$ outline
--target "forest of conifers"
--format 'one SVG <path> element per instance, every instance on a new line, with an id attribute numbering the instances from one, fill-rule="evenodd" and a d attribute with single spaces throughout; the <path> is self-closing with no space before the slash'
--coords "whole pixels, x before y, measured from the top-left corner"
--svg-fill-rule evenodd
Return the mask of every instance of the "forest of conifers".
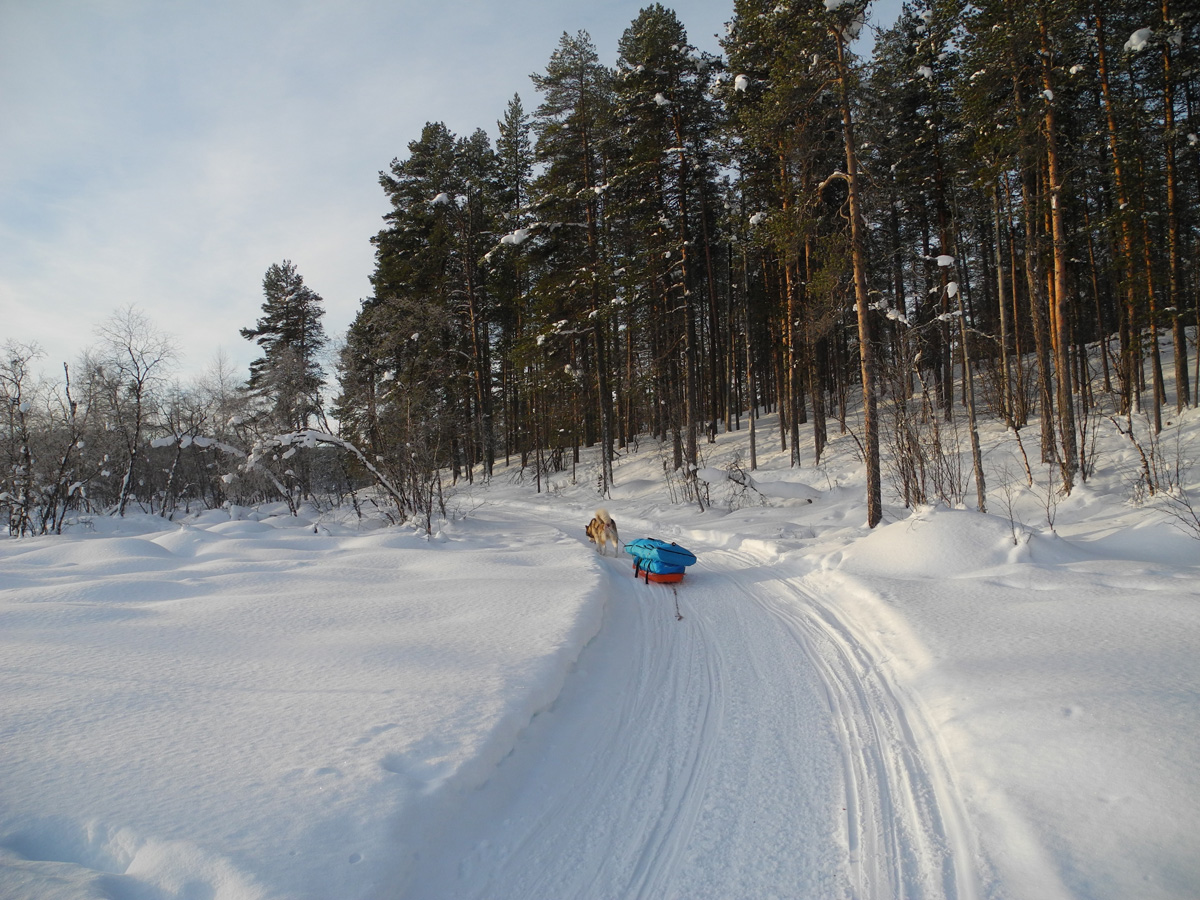
<path id="1" fill-rule="evenodd" d="M 790 450 L 796 465 L 819 461 L 831 429 L 852 431 L 868 468 L 868 522 L 879 521 L 882 443 L 900 500 L 921 503 L 930 491 L 922 461 L 931 423 L 948 422 L 975 448 L 975 413 L 1037 429 L 1029 447 L 1057 470 L 1064 492 L 1088 474 L 1087 445 L 1096 414 L 1143 414 L 1156 430 L 1167 411 L 1195 403 L 1200 361 L 1187 329 L 1200 325 L 1200 65 L 1200 10 L 1179 0 L 939 0 L 910 4 L 865 59 L 862 0 L 736 0 L 718 58 L 695 50 L 678 15 L 658 3 L 643 10 L 622 35 L 611 67 L 585 33 L 565 34 L 533 81 L 536 97 L 527 108 L 518 94 L 502 111 L 494 143 L 483 128 L 464 136 L 432 122 L 379 177 L 392 208 L 377 236 L 373 289 L 351 324 L 331 379 L 318 368 L 320 298 L 301 287 L 298 326 L 267 285 L 267 318 L 242 333 L 268 350 L 252 372 L 241 429 L 258 422 L 259 456 L 263 434 L 312 432 L 322 405 L 331 413 L 349 485 L 367 464 L 401 507 L 429 505 L 428 473 L 445 469 L 451 478 L 488 478 L 498 462 L 516 463 L 533 480 L 572 465 L 582 447 L 599 447 L 596 488 L 608 492 L 615 458 L 646 435 L 664 441 L 664 466 L 686 487 L 711 435 L 753 425 L 758 411 L 778 411 L 779 430 L 756 438 Z M 310 477 L 280 463 L 264 492 Z M 229 447 L 238 441 L 214 415 L 207 438 Z M 1165 345 L 1175 388 L 1168 396 L 1160 348 Z M 228 481 L 208 487 L 215 499 L 236 489 Z M 289 262 L 274 275 L 302 282 Z"/>

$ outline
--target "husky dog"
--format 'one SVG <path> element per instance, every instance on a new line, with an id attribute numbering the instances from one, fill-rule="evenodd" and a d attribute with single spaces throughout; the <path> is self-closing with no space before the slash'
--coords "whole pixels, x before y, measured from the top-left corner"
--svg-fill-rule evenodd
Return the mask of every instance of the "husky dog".
<path id="1" fill-rule="evenodd" d="M 585 529 L 590 541 L 597 545 L 597 551 L 604 555 L 606 546 L 610 541 L 614 549 L 614 558 L 619 552 L 619 538 L 616 524 L 605 509 L 597 509 L 594 516 Z"/>

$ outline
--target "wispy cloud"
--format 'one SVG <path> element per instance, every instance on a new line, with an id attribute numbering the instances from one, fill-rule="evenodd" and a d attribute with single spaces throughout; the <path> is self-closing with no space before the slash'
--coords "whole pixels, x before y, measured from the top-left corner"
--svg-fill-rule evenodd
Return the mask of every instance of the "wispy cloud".
<path id="1" fill-rule="evenodd" d="M 376 178 L 430 120 L 444 121 L 457 134 L 483 127 L 493 134 L 509 98 L 519 91 L 531 110 L 538 101 L 527 76 L 544 68 L 563 31 L 589 30 L 603 59 L 615 58 L 617 38 L 645 3 L 578 0 L 418 3 L 393 0 L 214 2 L 40 0 L 5 5 L 0 33 L 0 242 L 0 340 L 38 341 L 48 352 L 49 367 L 73 358 L 91 341 L 93 326 L 117 308 L 134 303 L 187 350 L 186 369 L 198 372 L 221 347 L 242 367 L 256 349 L 237 334 L 260 314 L 262 275 L 270 264 L 289 258 L 325 301 L 331 335 L 347 327 L 368 288 L 374 253 L 369 242 L 387 208 Z M 680 12 L 696 44 L 715 51 L 714 35 L 733 12 L 731 0 L 698 0 Z"/>

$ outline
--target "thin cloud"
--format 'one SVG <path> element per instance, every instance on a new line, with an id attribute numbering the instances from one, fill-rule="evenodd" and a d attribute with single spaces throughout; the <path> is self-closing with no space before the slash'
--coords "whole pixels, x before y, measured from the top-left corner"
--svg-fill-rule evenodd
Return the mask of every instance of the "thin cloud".
<path id="1" fill-rule="evenodd" d="M 455 2 L 436 4 L 374 0 L 189 4 L 139 0 L 90 3 L 43 1 L 8 5 L 0 40 L 0 265 L 0 338 L 39 342 L 54 369 L 91 343 L 94 326 L 115 309 L 133 303 L 185 347 L 184 373 L 200 371 L 220 349 L 243 369 L 256 349 L 237 335 L 261 313 L 261 277 L 269 265 L 289 258 L 326 302 L 326 330 L 336 338 L 370 290 L 374 236 L 388 207 L 376 179 L 430 121 L 443 121 L 458 135 L 483 127 L 492 135 L 511 95 L 520 92 L 530 110 L 538 103 L 528 75 L 544 68 L 562 33 L 589 30 L 603 60 L 615 59 L 617 40 L 644 2 Z M 714 52 L 733 3 L 703 0 L 680 12 L 694 44 Z"/>

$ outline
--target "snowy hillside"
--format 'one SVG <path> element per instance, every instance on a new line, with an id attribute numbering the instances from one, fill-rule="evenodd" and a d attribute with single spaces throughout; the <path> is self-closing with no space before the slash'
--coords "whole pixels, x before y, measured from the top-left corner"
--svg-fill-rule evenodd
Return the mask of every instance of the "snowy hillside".
<path id="1" fill-rule="evenodd" d="M 664 480 L 660 448 L 648 441 L 619 461 L 609 508 L 625 540 L 650 535 L 683 543 L 700 557 L 677 589 L 634 581 L 627 558 L 599 558 L 583 536 L 597 499 L 587 457 L 539 494 L 512 469 L 453 495 L 454 518 L 430 541 L 414 530 L 329 516 L 294 519 L 275 510 L 212 510 L 174 523 L 151 517 L 87 520 L 62 537 L 0 541 L 0 896 L 7 898 L 342 898 L 1098 898 L 1191 898 L 1200 891 L 1200 545 L 1155 498 L 1136 499 L 1137 449 L 1106 419 L 1098 423 L 1094 475 L 1061 499 L 1043 466 L 1028 486 L 1013 436 L 996 427 L 983 431 L 991 513 L 931 506 L 907 511 L 886 484 L 887 517 L 875 531 L 864 528 L 862 474 L 850 435 L 834 438 L 823 465 L 789 468 L 771 416 L 759 420 L 759 466 L 751 489 L 723 480 L 733 461 L 748 466 L 745 429 L 703 447 L 713 506 L 702 512 Z M 1200 417 L 1193 411 L 1172 422 L 1158 446 L 1200 496 L 1200 470 L 1185 465 L 1200 447 Z"/>

